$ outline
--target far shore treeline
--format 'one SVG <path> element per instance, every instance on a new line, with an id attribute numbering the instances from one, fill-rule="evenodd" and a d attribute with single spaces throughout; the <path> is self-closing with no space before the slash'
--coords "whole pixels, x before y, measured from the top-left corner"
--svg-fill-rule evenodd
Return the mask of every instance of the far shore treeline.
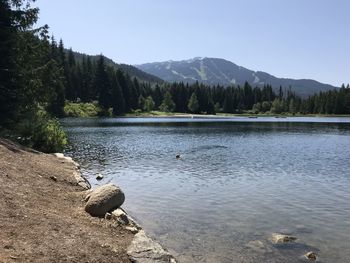
<path id="1" fill-rule="evenodd" d="M 106 62 L 107 58 L 102 55 L 96 57 L 76 53 L 65 48 L 62 40 L 57 42 L 54 37 L 49 35 L 47 26 L 32 28 L 37 21 L 39 10 L 28 5 L 33 1 L 15 0 L 0 0 L 0 135 L 12 138 L 37 149 L 49 152 L 62 150 L 67 142 L 66 136 L 60 127 L 57 118 L 67 116 L 116 116 L 132 113 L 153 111 L 209 114 L 224 113 L 266 113 L 279 114 L 283 113 L 296 114 L 350 114 L 350 87 L 344 85 L 339 89 L 319 93 L 304 99 L 293 92 L 293 87 L 272 87 L 267 84 L 262 88 L 252 86 L 247 82 L 242 86 L 208 86 L 198 83 L 191 84 L 181 83 L 151 82 L 143 81 L 110 63 Z"/>

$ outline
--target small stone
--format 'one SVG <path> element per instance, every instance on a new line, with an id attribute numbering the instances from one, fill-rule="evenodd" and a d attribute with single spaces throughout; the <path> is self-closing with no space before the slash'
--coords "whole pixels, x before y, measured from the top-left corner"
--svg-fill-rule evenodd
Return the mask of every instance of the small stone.
<path id="1" fill-rule="evenodd" d="M 105 215 L 105 219 L 109 220 L 112 219 L 112 214 L 110 213 L 106 213 Z"/>
<path id="2" fill-rule="evenodd" d="M 103 175 L 99 174 L 96 176 L 96 180 L 100 181 L 101 180 L 103 179 Z"/>
<path id="3" fill-rule="evenodd" d="M 124 228 L 134 234 L 138 233 L 139 230 L 135 227 L 128 226 Z"/>
<path id="4" fill-rule="evenodd" d="M 127 225 L 129 224 L 129 220 L 127 215 L 126 214 L 122 209 L 119 208 L 115 210 L 112 213 L 112 217 L 116 220 L 121 224 L 123 225 Z"/>
<path id="5" fill-rule="evenodd" d="M 53 176 L 50 176 L 50 179 L 54 181 L 57 181 L 57 177 Z"/>
<path id="6" fill-rule="evenodd" d="M 311 251 L 307 253 L 306 252 L 305 257 L 310 261 L 316 261 L 317 257 L 316 258 L 316 253 L 315 253 Z"/>
<path id="7" fill-rule="evenodd" d="M 54 153 L 55 156 L 59 158 L 64 158 L 65 157 L 63 153 Z"/>
<path id="8" fill-rule="evenodd" d="M 13 249 L 13 246 L 11 245 L 6 245 L 5 244 L 4 249 Z"/>

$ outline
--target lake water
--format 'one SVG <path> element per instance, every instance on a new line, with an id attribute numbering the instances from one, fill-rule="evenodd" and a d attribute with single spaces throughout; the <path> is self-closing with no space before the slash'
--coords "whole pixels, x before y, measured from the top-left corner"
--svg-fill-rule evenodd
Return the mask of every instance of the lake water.
<path id="1" fill-rule="evenodd" d="M 82 172 L 94 186 L 111 182 L 120 186 L 126 194 L 126 200 L 123 206 L 144 228 L 149 235 L 156 238 L 175 255 L 180 262 L 304 262 L 303 254 L 314 250 L 318 255 L 318 262 L 344 263 L 350 260 L 350 118 L 265 118 L 251 119 L 242 117 L 217 119 L 155 118 L 77 119 L 64 119 L 63 123 L 68 133 L 71 145 L 67 152 L 82 165 Z M 268 238 L 275 232 L 295 235 L 298 239 L 296 243 L 283 246 L 272 245 Z M 104 178 L 100 183 L 95 180 L 96 173 L 104 174 Z M 175 158 L 177 152 L 183 157 L 179 160 Z"/>

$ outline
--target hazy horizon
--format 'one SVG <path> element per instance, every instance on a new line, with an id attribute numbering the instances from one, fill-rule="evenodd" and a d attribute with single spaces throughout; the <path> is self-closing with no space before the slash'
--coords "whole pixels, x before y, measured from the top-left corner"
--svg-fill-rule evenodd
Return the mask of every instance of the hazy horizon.
<path id="1" fill-rule="evenodd" d="M 62 38 L 66 47 L 82 53 L 94 55 L 102 53 L 116 62 L 134 65 L 153 62 L 185 60 L 197 57 L 212 57 L 226 59 L 240 66 L 256 71 L 263 71 L 280 78 L 311 79 L 337 86 L 350 83 L 350 68 L 347 64 L 350 60 L 348 28 L 350 17 L 347 12 L 350 8 L 350 2 L 343 0 L 334 1 L 328 0 L 293 1 L 283 2 L 272 0 L 259 1 L 255 0 L 244 1 L 240 0 L 233 1 L 223 0 L 213 3 L 209 1 L 185 1 L 167 2 L 159 0 L 137 1 L 112 1 L 88 2 L 81 0 L 73 1 L 47 1 L 39 0 L 34 4 L 40 8 L 40 18 L 38 25 L 48 24 L 53 35 L 58 39 Z"/>

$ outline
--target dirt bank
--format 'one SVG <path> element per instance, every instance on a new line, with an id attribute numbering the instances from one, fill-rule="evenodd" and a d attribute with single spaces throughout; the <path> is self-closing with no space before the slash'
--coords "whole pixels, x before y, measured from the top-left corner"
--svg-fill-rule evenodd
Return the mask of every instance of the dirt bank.
<path id="1" fill-rule="evenodd" d="M 75 168 L 73 164 L 52 155 L 34 152 L 0 138 L 0 256 L 0 262 L 130 262 L 126 250 L 134 235 L 112 221 L 90 217 L 84 210 L 84 192 L 81 187 L 77 185 L 76 180 L 73 175 Z"/>

